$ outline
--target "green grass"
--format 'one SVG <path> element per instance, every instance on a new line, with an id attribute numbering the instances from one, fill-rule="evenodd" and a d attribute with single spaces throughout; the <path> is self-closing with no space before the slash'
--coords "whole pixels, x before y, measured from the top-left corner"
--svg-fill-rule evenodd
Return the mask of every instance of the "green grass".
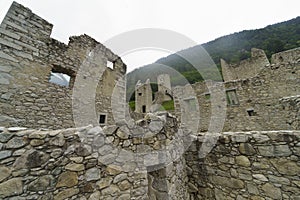
<path id="1" fill-rule="evenodd" d="M 159 110 L 161 111 L 166 110 L 169 111 L 167 110 L 172 110 L 176 109 L 174 107 L 174 101 L 172 100 L 164 102 L 163 103 L 160 109 Z M 131 110 L 134 111 L 135 109 L 135 101 L 131 101 L 128 103 Z"/>
<path id="2" fill-rule="evenodd" d="M 164 110 L 167 110 L 167 111 L 170 110 L 174 110 L 175 109 L 174 106 L 174 101 L 172 100 L 168 101 L 162 103 L 162 108 L 163 106 Z M 161 109 L 159 110 L 163 110 L 163 109 Z"/>
<path id="3" fill-rule="evenodd" d="M 135 109 L 135 101 L 131 101 L 128 103 L 131 110 L 134 111 Z"/>

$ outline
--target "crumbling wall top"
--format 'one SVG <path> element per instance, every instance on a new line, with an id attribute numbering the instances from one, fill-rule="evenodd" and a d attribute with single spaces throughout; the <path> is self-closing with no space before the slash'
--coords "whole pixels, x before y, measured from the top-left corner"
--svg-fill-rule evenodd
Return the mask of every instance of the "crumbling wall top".
<path id="1" fill-rule="evenodd" d="M 273 64 L 284 63 L 292 62 L 290 63 L 296 63 L 300 62 L 300 47 L 293 49 L 277 53 L 272 55 L 271 59 L 271 63 Z"/>
<path id="2" fill-rule="evenodd" d="M 52 31 L 53 25 L 44 19 L 35 14 L 28 8 L 27 8 L 20 4 L 14 1 L 9 9 L 7 14 L 4 19 L 1 25 L 1 30 L 2 28 L 4 29 L 8 27 L 12 30 L 14 30 L 18 33 L 22 33 L 28 35 L 33 36 L 31 37 L 45 35 L 43 36 L 48 37 L 50 36 Z"/>
<path id="3" fill-rule="evenodd" d="M 268 59 L 264 51 L 260 49 L 252 48 L 251 51 L 251 58 L 244 60 L 237 64 L 228 64 L 225 60 L 221 59 L 221 65 L 224 82 L 234 80 L 250 78 L 256 76 L 263 67 L 270 64 Z"/>

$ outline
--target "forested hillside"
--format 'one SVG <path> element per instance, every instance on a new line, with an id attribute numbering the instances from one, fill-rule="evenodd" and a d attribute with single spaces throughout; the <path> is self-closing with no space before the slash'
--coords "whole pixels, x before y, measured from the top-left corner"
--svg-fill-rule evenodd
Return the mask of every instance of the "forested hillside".
<path id="1" fill-rule="evenodd" d="M 273 54 L 282 51 L 298 47 L 300 46 L 300 17 L 298 17 L 288 21 L 268 26 L 261 29 L 251 30 L 247 30 L 221 37 L 210 42 L 181 51 L 181 53 L 190 54 L 196 53 L 198 49 L 203 47 L 209 54 L 220 70 L 220 57 L 231 63 L 235 63 L 250 57 L 250 51 L 252 47 L 263 49 L 269 58 Z M 173 86 L 175 85 L 182 84 L 182 81 L 178 81 L 181 75 L 191 83 L 202 81 L 203 78 L 191 64 L 177 54 L 173 54 L 166 57 L 159 59 L 155 63 L 141 67 L 129 73 L 127 77 L 127 84 L 128 98 L 133 91 L 135 83 L 139 80 L 145 81 L 149 77 L 152 82 L 156 82 L 156 76 L 161 73 L 171 73 L 171 81 Z M 218 79 L 216 72 L 204 67 L 203 70 L 210 79 Z M 172 69 L 177 72 L 170 72 L 169 66 Z"/>

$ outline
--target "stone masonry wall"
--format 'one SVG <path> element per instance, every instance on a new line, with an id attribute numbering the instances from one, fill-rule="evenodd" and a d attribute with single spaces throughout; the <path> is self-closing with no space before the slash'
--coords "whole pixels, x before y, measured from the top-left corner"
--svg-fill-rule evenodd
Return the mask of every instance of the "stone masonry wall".
<path id="1" fill-rule="evenodd" d="M 300 48 L 296 48 L 296 49 L 289 50 L 282 52 L 277 53 L 273 55 L 272 55 L 271 59 L 271 63 L 294 63 L 295 61 L 298 62 L 300 61 Z"/>
<path id="2" fill-rule="evenodd" d="M 0 179 L 0 198 L 11 199 L 61 199 L 61 200 L 69 198 L 76 199 L 123 199 L 138 199 L 143 196 L 141 193 L 146 193 L 143 188 L 147 188 L 147 172 L 130 171 L 130 169 L 124 170 L 115 165 L 105 165 L 101 162 L 100 155 L 107 154 L 110 150 L 105 147 L 105 142 L 102 137 L 95 138 L 102 130 L 98 127 L 88 127 L 79 129 L 69 129 L 52 131 L 27 130 L 14 132 L 13 128 L 6 130 L 0 134 L 1 145 L 0 158 L 1 162 Z M 83 143 L 81 133 L 91 141 Z M 100 146 L 103 147 L 100 151 Z"/>
<path id="3" fill-rule="evenodd" d="M 225 82 L 230 81 L 250 78 L 255 76 L 259 73 L 262 68 L 269 64 L 270 64 L 266 55 L 263 50 L 254 48 L 252 48 L 251 51 L 251 58 L 244 60 L 237 64 L 227 64 L 225 60 L 221 59 L 221 65 L 223 78 Z"/>
<path id="4" fill-rule="evenodd" d="M 299 59 L 297 59 L 299 49 L 295 49 L 288 51 L 289 58 L 289 62 L 278 62 L 264 67 L 257 76 L 248 79 L 225 82 L 224 85 L 223 97 L 218 100 L 220 101 L 227 100 L 225 124 L 224 125 L 223 131 L 239 131 L 262 130 L 287 130 L 300 129 L 296 119 L 298 117 L 299 118 L 297 109 L 299 98 L 296 96 L 300 94 L 300 66 Z M 200 114 L 200 124 L 199 131 L 204 132 L 208 130 L 209 123 L 211 119 L 211 108 L 212 98 L 207 86 L 212 83 L 208 82 L 200 82 L 192 85 L 198 99 Z M 181 116 L 181 109 L 175 95 L 175 107 L 177 116 Z M 229 101 L 229 98 L 236 96 L 236 102 Z M 174 91 L 180 90 L 185 91 L 185 87 L 177 88 Z M 279 54 L 288 54 L 283 52 Z M 229 92 L 231 92 L 231 96 L 229 96 Z M 285 104 L 291 104 L 289 106 Z"/>
<path id="5" fill-rule="evenodd" d="M 90 87 L 88 78 L 93 77 L 94 72 L 84 64 L 91 57 L 91 53 L 95 48 L 99 57 L 97 65 L 98 69 L 106 68 L 102 77 L 97 77 L 99 80 L 95 98 L 93 99 L 96 105 L 96 118 L 101 114 L 106 114 L 106 124 L 112 124 L 114 121 L 111 108 L 111 96 L 116 85 L 125 88 L 125 82 L 123 76 L 126 72 L 126 67 L 119 57 L 98 42 L 86 35 L 76 36 L 71 37 L 68 45 L 62 43 L 50 37 L 53 25 L 36 15 L 29 9 L 24 7 L 14 1 L 0 26 L 0 84 L 1 88 L 0 95 L 0 111 L 1 109 L 0 122 L 0 126 L 24 126 L 34 128 L 61 128 L 74 127 L 72 100 L 75 79 L 79 73 L 83 76 L 87 77 L 86 81 L 81 81 L 82 91 L 86 91 L 85 88 Z M 49 82 L 51 71 L 68 74 L 71 78 L 69 87 L 60 86 Z M 114 65 L 112 69 L 106 67 L 106 60 L 112 61 Z M 119 99 L 121 103 L 123 99 L 120 95 Z"/>
<path id="6" fill-rule="evenodd" d="M 175 140 L 177 127 L 175 118 L 165 115 L 160 117 L 152 116 L 138 122 L 139 126 L 133 124 L 129 125 L 117 125 L 105 126 L 102 130 L 99 126 L 93 127 L 73 128 L 58 130 L 32 130 L 24 128 L 13 127 L 7 129 L 0 127 L 0 199 L 36 199 L 41 200 L 77 199 L 86 200 L 139 199 L 163 200 L 168 199 L 188 199 L 188 193 L 186 187 L 187 175 L 185 169 L 185 161 L 181 156 L 181 151 Z"/>
<path id="7" fill-rule="evenodd" d="M 199 151 L 203 145 L 209 145 L 208 143 L 204 144 L 204 136 L 198 136 L 198 140 L 192 145 L 185 155 L 189 180 L 189 190 L 193 197 L 190 199 L 203 199 L 232 200 L 236 199 L 243 200 L 262 200 L 285 199 L 295 200 L 300 198 L 300 138 L 300 131 L 253 131 L 251 132 L 226 132 L 219 135 L 217 143 L 210 153 L 203 158 L 199 158 Z"/>

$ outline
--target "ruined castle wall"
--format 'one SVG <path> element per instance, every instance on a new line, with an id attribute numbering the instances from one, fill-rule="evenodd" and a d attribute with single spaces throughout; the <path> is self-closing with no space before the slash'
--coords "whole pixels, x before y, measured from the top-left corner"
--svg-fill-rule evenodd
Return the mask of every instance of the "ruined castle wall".
<path id="1" fill-rule="evenodd" d="M 224 91 L 223 97 L 219 99 L 221 102 L 224 97 L 227 101 L 225 123 L 224 126 L 223 131 L 238 131 L 261 130 L 280 130 L 299 129 L 299 122 L 297 122 L 297 105 L 299 105 L 299 97 L 291 97 L 299 95 L 300 91 L 299 82 L 300 65 L 295 56 L 292 62 L 285 63 L 283 62 L 274 64 L 267 66 L 255 77 L 249 79 L 225 82 L 224 85 L 226 92 Z M 211 106 L 212 98 L 207 86 L 210 83 L 201 82 L 192 85 L 198 99 L 200 114 L 200 123 L 199 132 L 208 130 L 211 117 Z M 177 116 L 181 115 L 180 105 L 175 98 L 175 105 Z M 186 90 L 186 88 L 177 88 L 177 90 Z M 288 101 L 283 99 L 291 99 Z"/>
<path id="2" fill-rule="evenodd" d="M 54 199 L 61 200 L 69 198 L 78 199 L 82 198 L 89 199 L 128 199 L 141 198 L 147 195 L 147 172 L 143 171 L 133 170 L 129 162 L 124 168 L 113 164 L 108 164 L 107 159 L 114 159 L 109 141 L 105 141 L 99 127 L 88 127 L 77 129 L 70 129 L 51 131 L 25 130 L 16 132 L 11 129 L 5 130 L 0 135 L 0 143 L 1 147 L 0 156 L 0 198 L 37 199 Z M 84 135 L 86 141 L 84 141 L 82 135 Z M 125 159 L 123 157 L 118 159 Z"/>
<path id="3" fill-rule="evenodd" d="M 225 60 L 221 60 L 221 66 L 222 70 L 223 78 L 225 82 L 230 81 L 244 79 L 250 78 L 255 76 L 259 73 L 262 68 L 269 64 L 270 64 L 266 55 L 263 50 L 252 48 L 251 51 L 251 58 L 244 60 L 237 64 L 227 64 Z"/>
<path id="4" fill-rule="evenodd" d="M 163 95 L 162 101 L 161 102 L 168 101 L 172 100 L 172 91 L 171 86 L 170 75 L 168 74 L 160 74 L 157 78 L 158 90 L 158 94 L 159 92 L 161 96 Z M 159 102 L 161 101 L 157 101 Z"/>
<path id="5" fill-rule="evenodd" d="M 189 171 L 189 185 L 191 193 L 195 199 L 224 199 L 228 200 L 239 199 L 298 199 L 300 198 L 299 181 L 300 165 L 299 161 L 300 155 L 300 131 L 254 131 L 252 132 L 227 132 L 223 133 L 218 137 L 218 141 L 210 153 L 203 158 L 199 159 L 199 152 L 202 147 L 208 145 L 203 143 L 204 139 L 203 136 L 199 136 L 198 141 L 192 145 L 185 155 L 187 166 L 187 171 Z"/>
<path id="6" fill-rule="evenodd" d="M 296 49 L 289 50 L 282 52 L 277 53 L 273 55 L 272 55 L 271 59 L 271 63 L 292 63 L 299 62 L 300 58 L 300 48 L 296 48 Z"/>
<path id="7" fill-rule="evenodd" d="M 0 106 L 1 110 L 0 121 L 0 126 L 8 126 L 15 125 L 35 128 L 55 128 L 74 127 L 72 104 L 72 96 L 75 79 L 78 71 L 89 54 L 96 46 L 102 57 L 101 65 L 106 67 L 106 60 L 114 61 L 114 69 L 105 71 L 103 79 L 99 81 L 96 98 L 96 114 L 98 118 L 100 113 L 106 114 L 106 123 L 110 125 L 113 121 L 110 101 L 113 87 L 116 83 L 126 72 L 126 68 L 122 61 L 108 49 L 93 39 L 86 35 L 71 37 L 68 46 L 50 37 L 52 25 L 35 14 L 30 10 L 14 2 L 8 12 L 0 26 L 0 43 L 1 47 L 0 58 L 0 83 L 1 87 L 0 96 Z M 68 74 L 71 78 L 69 87 L 60 86 L 49 82 L 51 71 Z M 107 84 L 102 84 L 104 80 Z M 125 85 L 124 80 L 121 84 Z"/>
<path id="8" fill-rule="evenodd" d="M 139 121 L 140 126 L 115 125 L 107 126 L 103 128 L 90 126 L 86 127 L 57 130 L 32 130 L 24 128 L 0 128 L 0 199 L 16 198 L 21 199 L 65 199 L 69 198 L 76 199 L 102 199 L 106 200 L 115 199 L 145 199 L 150 196 L 160 200 L 171 199 L 189 199 L 187 188 L 187 177 L 185 160 L 182 156 L 182 147 L 175 141 L 177 126 L 175 118 L 166 115 L 162 118 L 153 115 L 151 119 Z"/>
<path id="9" fill-rule="evenodd" d="M 225 131 L 244 130 L 280 130 L 294 129 L 295 127 L 286 122 L 293 117 L 288 115 L 289 109 L 283 107 L 281 98 L 298 95 L 300 91 L 299 83 L 300 63 L 293 63 L 291 64 L 276 64 L 269 66 L 262 70 L 260 74 L 254 78 L 243 81 L 225 83 L 225 87 L 227 91 L 233 89 L 236 91 L 236 97 L 238 102 L 235 106 L 231 101 L 227 107 L 227 120 L 224 129 Z"/>

